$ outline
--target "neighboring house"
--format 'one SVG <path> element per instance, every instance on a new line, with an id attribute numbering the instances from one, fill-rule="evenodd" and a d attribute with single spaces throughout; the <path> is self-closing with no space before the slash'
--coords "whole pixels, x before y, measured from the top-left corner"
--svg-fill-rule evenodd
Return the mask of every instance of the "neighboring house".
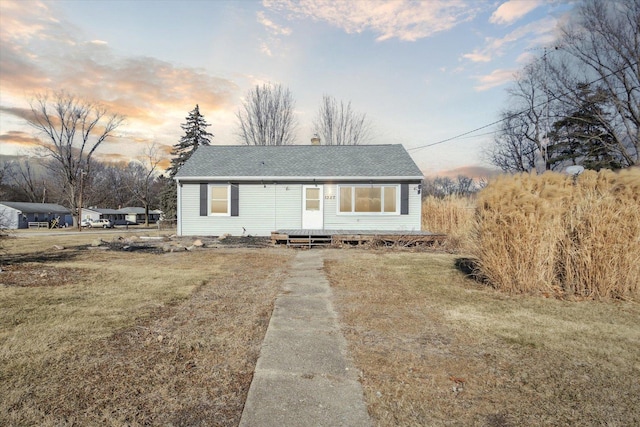
<path id="1" fill-rule="evenodd" d="M 82 214 L 83 220 L 87 220 L 110 219 L 114 224 L 118 224 L 118 220 L 121 220 L 121 223 L 124 224 L 124 215 L 117 210 L 113 209 L 92 207 L 86 208 L 86 207 L 82 209 Z"/>
<path id="2" fill-rule="evenodd" d="M 73 226 L 73 218 L 70 210 L 58 204 L 44 203 L 14 202 L 8 202 L 2 201 L 0 204 L 0 226 L 10 229 L 21 229 L 28 228 L 30 223 L 34 224 L 39 223 L 43 225 L 57 219 L 60 226 Z"/>
<path id="3" fill-rule="evenodd" d="M 125 207 L 117 210 L 117 212 L 123 215 L 124 219 L 128 224 L 145 223 L 145 207 Z M 153 210 L 149 209 L 149 223 L 155 223 L 159 220 L 161 212 L 160 210 Z"/>
<path id="4" fill-rule="evenodd" d="M 284 229 L 308 230 L 421 231 L 421 184 L 424 176 L 402 145 L 307 146 L 200 146 L 174 177 L 177 183 L 177 235 L 241 235 L 268 236 L 273 231 Z"/>
<path id="5" fill-rule="evenodd" d="M 116 225 L 129 225 L 143 223 L 145 222 L 145 209 L 142 207 L 127 207 L 119 209 L 114 209 L 90 207 L 82 209 L 82 215 L 83 219 L 90 219 L 94 220 L 101 219 L 110 219 Z M 154 223 L 158 221 L 161 213 L 159 210 L 149 210 L 149 223 Z"/>

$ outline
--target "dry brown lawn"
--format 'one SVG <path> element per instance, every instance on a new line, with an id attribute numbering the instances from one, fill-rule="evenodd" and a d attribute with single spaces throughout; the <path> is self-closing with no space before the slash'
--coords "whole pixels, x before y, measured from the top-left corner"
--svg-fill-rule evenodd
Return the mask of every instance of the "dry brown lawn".
<path id="1" fill-rule="evenodd" d="M 170 253 L 87 249 L 85 245 L 97 236 L 67 235 L 63 244 L 58 236 L 4 240 L 0 278 L 0 425 L 115 425 L 200 425 L 237 426 L 280 282 L 295 251 L 280 249 L 205 249 Z M 640 307 L 635 302 L 574 302 L 531 296 L 509 296 L 468 279 L 455 268 L 456 255 L 407 251 L 343 249 L 327 251 L 326 267 L 352 357 L 362 373 L 361 380 L 371 416 L 377 426 L 640 425 L 640 349 Z M 62 251 L 50 249 L 55 242 L 68 247 Z"/>
<path id="2" fill-rule="evenodd" d="M 455 267 L 456 256 L 448 254 L 350 250 L 348 258 L 343 250 L 331 253 L 326 265 L 351 353 L 362 374 L 361 380 L 370 413 L 377 426 L 511 426 L 534 425 L 558 426 L 589 425 L 640 426 L 640 306 L 632 302 L 572 302 L 533 296 L 508 296 L 464 277 Z"/>
<path id="3" fill-rule="evenodd" d="M 234 426 L 238 424 L 260 347 L 287 262 L 294 252 L 274 249 L 203 249 L 190 252 L 152 253 L 86 249 L 86 244 L 97 236 L 68 235 L 61 241 L 62 236 L 5 240 L 0 282 L 0 426 L 34 425 L 50 426 L 75 425 L 199 425 Z M 63 251 L 51 249 L 54 243 L 68 246 Z"/>

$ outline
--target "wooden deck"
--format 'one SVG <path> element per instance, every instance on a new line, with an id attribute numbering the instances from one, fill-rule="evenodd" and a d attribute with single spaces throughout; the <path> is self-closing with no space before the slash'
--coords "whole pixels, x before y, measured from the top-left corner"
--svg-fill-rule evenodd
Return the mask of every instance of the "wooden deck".
<path id="1" fill-rule="evenodd" d="M 273 244 L 285 244 L 290 247 L 297 247 L 334 246 L 346 244 L 357 245 L 361 245 L 366 243 L 377 242 L 387 245 L 400 245 L 404 246 L 429 245 L 444 240 L 446 235 L 433 233 L 422 231 L 389 231 L 381 230 L 377 231 L 347 230 L 292 230 L 279 230 L 271 233 L 271 239 Z"/>

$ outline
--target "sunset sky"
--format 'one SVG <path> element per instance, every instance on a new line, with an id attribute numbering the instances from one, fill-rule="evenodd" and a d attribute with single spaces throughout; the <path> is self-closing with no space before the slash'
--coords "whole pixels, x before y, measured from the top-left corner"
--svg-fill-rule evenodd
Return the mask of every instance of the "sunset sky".
<path id="1" fill-rule="evenodd" d="M 0 154 L 17 155 L 32 147 L 38 134 L 23 121 L 34 94 L 60 90 L 100 103 L 128 118 L 113 138 L 98 149 L 103 160 L 126 160 L 140 155 L 152 141 L 162 145 L 167 153 L 183 134 L 180 125 L 197 103 L 210 126 L 214 144 L 238 144 L 236 114 L 247 91 L 258 83 L 274 82 L 289 88 L 296 102 L 298 144 L 308 144 L 312 135 L 311 123 L 318 111 L 323 93 L 352 104 L 354 110 L 365 113 L 373 125 L 375 143 L 402 143 L 425 174 L 481 171 L 488 165 L 481 154 L 491 140 L 495 126 L 430 147 L 420 148 L 495 122 L 506 105 L 506 89 L 515 72 L 533 55 L 540 56 L 543 47 L 553 44 L 558 25 L 569 17 L 573 5 L 568 1 L 540 0 L 484 1 L 474 0 L 383 1 L 279 0 L 249 1 L 54 1 L 0 0 Z"/>

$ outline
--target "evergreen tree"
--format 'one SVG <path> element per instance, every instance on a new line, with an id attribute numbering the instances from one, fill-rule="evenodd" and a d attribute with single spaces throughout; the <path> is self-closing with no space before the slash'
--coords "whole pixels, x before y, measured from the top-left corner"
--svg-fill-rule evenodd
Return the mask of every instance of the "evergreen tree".
<path id="1" fill-rule="evenodd" d="M 163 218 L 167 220 L 175 219 L 177 216 L 177 191 L 176 184 L 172 178 L 163 176 L 160 176 L 158 180 L 162 183 L 161 187 L 159 205 L 163 214 Z"/>
<path id="2" fill-rule="evenodd" d="M 174 145 L 171 153 L 174 157 L 171 161 L 171 165 L 168 170 L 170 178 L 173 178 L 181 167 L 190 157 L 197 148 L 201 145 L 210 145 L 213 135 L 205 130 L 210 124 L 206 123 L 205 119 L 200 113 L 198 104 L 192 111 L 191 110 L 186 118 L 186 123 L 180 125 L 185 132 L 185 134 L 178 143 Z"/>
<path id="3" fill-rule="evenodd" d="M 168 176 L 165 181 L 161 195 L 160 205 L 165 219 L 172 219 L 176 218 L 177 210 L 177 190 L 176 185 L 173 179 L 181 167 L 191 156 L 196 149 L 202 145 L 208 146 L 211 142 L 212 134 L 207 131 L 207 127 L 211 125 L 205 122 L 204 116 L 200 113 L 198 104 L 194 109 L 188 113 L 185 123 L 181 126 L 185 133 L 178 143 L 173 146 L 171 165 L 167 170 Z"/>
<path id="4" fill-rule="evenodd" d="M 599 170 L 603 168 L 612 169 L 618 169 L 622 167 L 621 160 L 616 150 L 615 139 L 606 125 L 610 119 L 605 109 L 606 97 L 601 90 L 591 91 L 588 85 L 579 85 L 578 89 L 582 100 L 581 105 L 565 117 L 555 122 L 549 135 L 550 145 L 548 149 L 549 161 L 554 169 L 570 165 L 580 164 L 588 169 Z"/>

